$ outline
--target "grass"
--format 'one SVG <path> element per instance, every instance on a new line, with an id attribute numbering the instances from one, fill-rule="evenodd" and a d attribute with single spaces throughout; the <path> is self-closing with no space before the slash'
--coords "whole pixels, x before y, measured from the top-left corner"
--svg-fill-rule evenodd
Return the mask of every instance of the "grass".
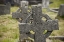
<path id="1" fill-rule="evenodd" d="M 18 36 L 19 32 L 18 25 L 18 21 L 17 20 L 12 18 L 12 14 L 8 14 L 10 15 L 0 15 L 0 42 L 16 42 L 17 38 L 18 40 L 19 34 Z M 17 7 L 12 7 L 11 9 L 11 13 L 12 12 L 16 11 Z M 16 8 L 16 9 L 15 10 L 15 8 Z"/>
<path id="2" fill-rule="evenodd" d="M 53 2 L 51 5 L 50 3 L 50 7 L 55 8 L 60 8 L 58 7 L 62 4 L 64 4 L 64 0 L 49 0 Z"/>

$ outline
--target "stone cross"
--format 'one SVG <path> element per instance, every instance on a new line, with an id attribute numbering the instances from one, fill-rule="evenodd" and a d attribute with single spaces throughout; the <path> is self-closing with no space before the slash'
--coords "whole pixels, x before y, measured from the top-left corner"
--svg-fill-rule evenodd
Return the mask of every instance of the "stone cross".
<path id="1" fill-rule="evenodd" d="M 59 28 L 58 28 L 58 20 L 53 20 L 48 15 L 42 13 L 42 5 L 39 4 L 39 5 L 31 5 L 31 8 L 27 7 L 28 5 L 26 7 L 21 7 L 20 9 L 21 9 L 21 12 L 19 12 L 20 10 L 18 10 L 19 11 L 12 14 L 12 16 L 13 18 L 17 18 L 18 20 L 20 20 L 20 24 L 19 24 L 20 37 L 19 37 L 19 42 L 22 42 L 24 39 L 27 39 L 29 37 L 34 39 L 34 42 L 46 42 L 46 38 L 52 33 L 53 30 L 58 30 Z M 33 32 L 36 32 L 34 34 L 31 34 L 30 31 L 32 30 Z M 42 19 L 43 17 L 46 19 L 45 21 Z M 44 33 L 46 29 L 47 31 L 46 33 Z M 21 18 L 21 19 L 18 18 Z M 22 9 L 22 8 L 24 8 Z M 21 20 L 21 19 L 23 19 Z M 24 10 L 23 10 L 24 9 Z"/>

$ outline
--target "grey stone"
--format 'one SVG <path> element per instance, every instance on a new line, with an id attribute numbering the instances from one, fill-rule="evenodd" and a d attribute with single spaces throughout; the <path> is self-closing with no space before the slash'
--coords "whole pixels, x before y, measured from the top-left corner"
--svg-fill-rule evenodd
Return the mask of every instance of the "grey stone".
<path id="1" fill-rule="evenodd" d="M 58 16 L 64 16 L 64 4 L 61 4 L 59 9 Z"/>
<path id="2" fill-rule="evenodd" d="M 31 24 L 24 23 L 20 23 L 19 26 L 19 30 L 24 33 L 25 31 L 25 33 L 30 31 L 31 30 L 30 25 Z"/>
<path id="3" fill-rule="evenodd" d="M 15 5 L 20 5 L 20 0 L 13 0 Z"/>
<path id="4" fill-rule="evenodd" d="M 56 8 L 51 9 L 57 11 L 60 9 Z"/>
<path id="5" fill-rule="evenodd" d="M 0 5 L 0 15 L 6 14 L 10 14 L 10 4 L 8 3 L 5 5 Z"/>
<path id="6" fill-rule="evenodd" d="M 50 0 L 42 0 L 42 4 L 43 8 L 48 8 L 49 6 Z"/>
<path id="7" fill-rule="evenodd" d="M 43 15 L 46 19 L 45 15 L 46 17 L 47 15 L 42 14 L 42 10 L 41 8 L 40 10 L 41 6 L 36 6 L 38 5 L 34 6 L 36 5 L 32 6 L 32 14 L 33 18 L 32 16 L 33 20 L 33 23 L 30 23 L 30 25 L 26 24 L 28 25 L 24 24 L 25 25 L 21 24 L 19 25 L 20 31 L 22 31 L 21 35 L 23 33 L 31 32 L 29 31 L 31 30 L 35 32 L 33 40 L 34 38 L 35 42 L 46 42 L 46 38 L 50 35 L 53 30 L 58 30 L 58 21 L 56 20 L 51 20 L 49 16 L 47 19 L 47 21 L 43 22 L 45 21 L 41 20 L 41 19 Z M 47 33 L 45 34 L 42 33 L 46 30 L 47 30 Z M 38 10 L 39 8 L 40 12 Z M 29 36 L 31 34 L 27 35 Z M 48 19 L 49 17 L 49 21 Z M 40 13 L 40 14 L 39 15 L 39 13 Z M 31 37 L 32 36 L 30 36 L 30 37 Z"/>
<path id="8" fill-rule="evenodd" d="M 20 1 L 21 5 L 20 3 L 20 7 L 24 7 L 29 5 L 29 2 L 27 1 Z"/>
<path id="9" fill-rule="evenodd" d="M 34 42 L 46 42 L 46 38 L 51 34 L 53 30 L 58 30 L 59 29 L 58 26 L 58 20 L 52 20 L 48 15 L 44 14 L 42 14 L 42 6 L 40 5 L 31 5 L 31 7 L 30 12 L 26 11 L 30 8 L 27 6 L 27 8 L 23 7 L 24 6 L 20 7 L 20 10 L 22 11 L 18 11 L 12 14 L 12 17 L 15 18 L 22 18 L 22 22 L 20 22 L 19 27 L 20 36 L 19 39 L 20 39 L 19 42 L 22 42 L 23 39 L 26 39 L 29 37 L 34 39 Z M 42 20 L 42 16 L 43 17 L 47 20 L 46 21 Z M 31 29 L 33 32 L 36 32 L 33 34 L 30 33 Z M 45 32 L 44 34 L 45 30 L 47 30 L 46 34 Z M 26 4 L 26 3 L 25 2 L 25 4 Z M 22 35 L 23 35 L 23 36 L 22 37 Z M 23 38 L 23 37 L 24 37 L 25 38 Z"/>
<path id="10" fill-rule="evenodd" d="M 28 2 L 24 1 L 20 1 L 22 2 L 20 7 L 21 8 L 16 11 L 17 12 L 12 13 L 12 17 L 15 18 L 22 18 L 23 21 L 19 20 L 21 22 L 27 22 L 31 19 L 29 19 L 31 14 L 32 13 L 28 11 L 32 11 L 30 10 L 32 9 L 28 8 Z M 28 21 L 27 19 L 28 17 Z M 24 2 L 26 3 L 23 3 Z"/>

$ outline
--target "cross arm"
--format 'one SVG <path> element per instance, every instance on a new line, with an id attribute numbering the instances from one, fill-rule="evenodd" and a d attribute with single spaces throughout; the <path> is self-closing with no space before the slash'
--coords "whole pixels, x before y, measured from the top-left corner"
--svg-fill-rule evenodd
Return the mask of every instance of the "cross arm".
<path id="1" fill-rule="evenodd" d="M 30 26 L 31 28 L 31 24 L 27 23 L 20 23 L 19 26 L 19 30 L 24 33 L 29 32 L 31 30 Z"/>
<path id="2" fill-rule="evenodd" d="M 44 28 L 49 31 L 58 30 L 59 29 L 58 24 L 58 20 L 57 19 L 55 20 L 47 20 L 45 24 L 45 27 Z"/>

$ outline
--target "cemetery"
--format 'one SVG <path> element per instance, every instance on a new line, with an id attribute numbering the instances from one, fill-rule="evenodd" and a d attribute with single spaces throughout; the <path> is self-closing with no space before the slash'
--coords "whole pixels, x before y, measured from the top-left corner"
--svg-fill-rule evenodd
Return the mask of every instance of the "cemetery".
<path id="1" fill-rule="evenodd" d="M 52 0 L 26 0 L 28 1 L 24 0 L 19 1 L 21 0 L 14 0 L 15 4 L 19 5 L 17 6 L 12 6 L 10 2 L 9 2 L 5 4 L 0 4 L 0 42 L 64 42 L 64 1 L 59 2 L 61 1 L 59 0 L 57 0 L 57 2 L 54 0 L 50 1 Z"/>

